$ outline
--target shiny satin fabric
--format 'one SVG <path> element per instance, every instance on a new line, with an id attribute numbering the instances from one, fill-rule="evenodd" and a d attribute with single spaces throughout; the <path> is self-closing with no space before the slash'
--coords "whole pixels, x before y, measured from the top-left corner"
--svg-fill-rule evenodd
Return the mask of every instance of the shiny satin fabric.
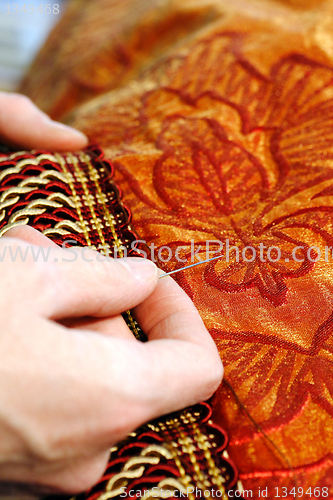
<path id="1" fill-rule="evenodd" d="M 169 262 L 160 251 L 159 265 L 167 272 L 191 263 L 193 245 L 202 259 L 206 258 L 206 243 L 209 239 L 212 251 L 223 248 L 224 258 L 173 275 L 196 304 L 219 349 L 225 368 L 225 382 L 213 399 L 213 420 L 227 430 L 231 441 L 227 450 L 239 469 L 243 486 L 257 499 L 267 490 L 267 497 L 332 498 L 333 386 L 333 269 L 332 265 L 333 227 L 333 36 L 333 1 L 320 2 L 212 1 L 145 2 L 138 11 L 135 3 L 94 2 L 94 18 L 90 20 L 84 3 L 73 2 L 64 20 L 44 48 L 22 88 L 55 117 L 88 99 L 70 115 L 69 121 L 102 146 L 115 167 L 115 180 L 123 192 L 123 200 L 132 212 L 134 228 L 148 246 L 168 246 L 173 253 Z M 73 49 L 86 29 L 86 44 L 95 37 L 97 43 L 86 53 L 75 54 Z M 107 6 L 120 17 L 105 21 Z M 61 67 L 66 71 L 56 81 L 55 72 Z M 115 19 L 123 19 L 115 28 Z M 43 97 L 37 94 L 43 85 Z"/>

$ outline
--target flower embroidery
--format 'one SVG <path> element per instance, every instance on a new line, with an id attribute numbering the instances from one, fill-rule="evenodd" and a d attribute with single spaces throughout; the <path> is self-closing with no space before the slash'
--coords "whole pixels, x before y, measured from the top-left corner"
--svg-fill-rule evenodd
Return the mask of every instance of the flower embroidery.
<path id="1" fill-rule="evenodd" d="M 199 309 L 221 352 L 227 376 L 248 408 L 266 429 L 289 422 L 302 412 L 310 398 L 332 415 L 332 385 L 329 381 L 333 359 L 331 340 L 333 300 L 332 265 L 324 261 L 324 249 L 333 245 L 333 69 L 294 54 L 277 62 L 268 75 L 263 75 L 242 57 L 240 35 L 221 34 L 193 44 L 187 52 L 172 56 L 149 71 L 138 85 L 116 102 L 106 96 L 98 100 L 98 117 L 91 119 L 91 108 L 80 111 L 80 126 L 88 122 L 87 131 L 101 142 L 116 168 L 116 180 L 124 190 L 123 200 L 132 209 L 134 226 L 146 241 L 157 246 L 182 247 L 180 255 L 186 262 L 171 261 L 163 266 L 168 271 L 190 264 L 190 240 L 194 238 L 197 248 L 207 240 L 219 240 L 237 247 L 240 253 L 249 245 L 257 250 L 255 261 L 236 260 L 236 251 L 231 251 L 229 262 L 224 258 L 175 275 Z M 242 442 L 255 432 L 246 419 L 243 424 L 230 419 L 234 442 Z M 279 247 L 282 257 L 275 261 L 274 250 L 268 260 L 268 247 Z M 264 400 L 265 411 L 256 412 Z M 321 260 L 314 262 L 320 250 Z"/>

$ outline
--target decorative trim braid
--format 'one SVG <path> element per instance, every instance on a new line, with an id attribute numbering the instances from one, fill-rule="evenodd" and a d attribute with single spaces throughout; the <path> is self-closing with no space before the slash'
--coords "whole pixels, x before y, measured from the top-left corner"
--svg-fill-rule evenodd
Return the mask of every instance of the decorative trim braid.
<path id="1" fill-rule="evenodd" d="M 126 440 L 112 449 L 108 468 L 99 483 L 88 492 L 73 498 L 72 500 L 103 500 L 127 498 L 156 498 L 160 499 L 185 497 L 191 500 L 202 498 L 217 498 L 228 499 L 227 491 L 236 489 L 240 495 L 243 489 L 241 484 L 237 479 L 237 471 L 226 450 L 228 440 L 225 431 L 213 423 L 211 419 L 212 410 L 207 402 L 195 406 L 151 422 L 130 435 Z"/>

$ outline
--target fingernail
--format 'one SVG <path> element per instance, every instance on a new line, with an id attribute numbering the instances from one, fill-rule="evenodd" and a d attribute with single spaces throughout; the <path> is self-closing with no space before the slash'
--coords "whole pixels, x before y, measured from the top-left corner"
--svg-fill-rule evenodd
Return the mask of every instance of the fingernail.
<path id="1" fill-rule="evenodd" d="M 82 141 L 86 141 L 88 144 L 88 139 L 86 135 L 78 130 L 75 129 L 67 125 L 51 120 L 50 121 L 50 126 L 54 129 L 55 133 L 63 133 L 70 134 L 74 138 L 76 135 L 76 138 L 81 140 Z"/>
<path id="2" fill-rule="evenodd" d="M 155 264 L 147 259 L 142 258 L 138 257 L 130 257 L 132 258 L 120 259 L 118 260 L 136 279 L 144 281 L 151 280 L 155 280 L 158 275 L 158 269 Z"/>

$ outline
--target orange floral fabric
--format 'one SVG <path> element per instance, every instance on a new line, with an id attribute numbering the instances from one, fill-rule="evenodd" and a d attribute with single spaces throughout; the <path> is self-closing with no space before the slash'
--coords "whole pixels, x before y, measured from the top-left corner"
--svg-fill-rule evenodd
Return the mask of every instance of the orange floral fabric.
<path id="1" fill-rule="evenodd" d="M 132 211 L 134 228 L 149 245 L 182 249 L 179 253 L 184 262 L 159 260 L 167 272 L 191 263 L 191 240 L 203 260 L 206 240 L 219 241 L 242 250 L 249 245 L 258 251 L 256 260 L 244 259 L 237 262 L 235 249 L 230 252 L 229 262 L 224 258 L 176 274 L 175 278 L 196 304 L 221 353 L 225 368 L 225 382 L 213 399 L 214 420 L 228 431 L 230 437 L 229 454 L 238 466 L 244 489 L 252 491 L 254 499 L 267 487 L 269 498 L 315 498 L 319 490 L 320 498 L 333 498 L 333 262 L 331 248 L 333 244 L 333 44 L 330 32 L 333 21 L 333 2 L 234 2 L 232 7 L 222 0 L 208 3 L 203 1 L 183 3 L 188 12 L 217 12 L 206 25 L 191 32 L 129 83 L 88 103 L 77 110 L 70 121 L 101 145 L 116 167 L 115 180 L 122 189 L 124 202 Z M 281 250 L 281 258 L 276 261 L 274 252 L 267 254 L 269 246 Z M 175 3 L 170 2 L 170 15 L 178 11 Z M 103 85 L 108 86 L 111 80 L 106 77 Z"/>

